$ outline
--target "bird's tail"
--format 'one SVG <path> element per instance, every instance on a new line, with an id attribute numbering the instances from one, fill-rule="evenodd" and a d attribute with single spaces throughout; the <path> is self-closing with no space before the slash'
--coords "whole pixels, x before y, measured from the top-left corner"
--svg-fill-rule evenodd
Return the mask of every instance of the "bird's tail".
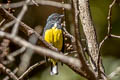
<path id="1" fill-rule="evenodd" d="M 56 61 L 52 59 L 50 59 L 51 63 L 51 70 L 50 75 L 57 75 L 58 73 L 58 65 Z"/>

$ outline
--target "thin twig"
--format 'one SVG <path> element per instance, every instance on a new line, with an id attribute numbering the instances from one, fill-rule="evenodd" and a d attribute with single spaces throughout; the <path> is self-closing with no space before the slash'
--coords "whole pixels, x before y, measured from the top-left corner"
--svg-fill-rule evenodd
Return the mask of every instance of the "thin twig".
<path id="1" fill-rule="evenodd" d="M 72 51 L 64 53 L 65 56 L 67 56 L 73 53 L 77 53 L 77 51 Z"/>
<path id="2" fill-rule="evenodd" d="M 112 27 L 111 25 L 111 21 L 112 9 L 116 2 L 116 0 L 112 0 L 114 1 L 109 5 L 109 10 L 107 20 L 108 18 L 108 37 L 111 33 Z"/>
<path id="3" fill-rule="evenodd" d="M 5 19 L 3 19 L 0 23 L 0 27 L 5 21 Z"/>
<path id="4" fill-rule="evenodd" d="M 112 34 L 111 33 L 110 37 L 119 38 L 120 40 L 120 36 Z"/>
<path id="5" fill-rule="evenodd" d="M 44 61 L 41 61 L 29 67 L 19 78 L 19 80 L 21 80 L 26 76 L 34 69 L 37 67 L 46 63 L 46 61 L 42 60 Z"/>
<path id="6" fill-rule="evenodd" d="M 2 26 L 4 27 L 0 28 L 1 31 L 4 31 L 8 28 L 15 23 L 15 20 L 13 20 L 9 22 Z"/>
<path id="7" fill-rule="evenodd" d="M 112 9 L 115 4 L 116 0 L 112 0 L 114 1 L 109 5 L 108 18 L 107 16 L 108 24 L 108 29 L 107 34 L 104 39 L 100 42 L 99 47 L 99 51 L 102 45 L 103 45 L 104 41 L 108 39 L 108 38 L 111 34 L 112 26 L 111 25 L 111 21 Z"/>
<path id="8" fill-rule="evenodd" d="M 116 1 L 117 0 L 113 0 L 113 2 L 109 5 L 108 18 L 107 16 L 108 24 L 108 29 L 107 34 L 104 39 L 100 42 L 99 47 L 99 51 L 101 48 L 101 47 L 105 41 L 106 40 L 111 36 L 111 29 L 112 31 L 111 21 L 112 9 Z M 98 67 L 100 62 L 102 64 L 100 60 L 101 60 L 101 59 L 100 55 L 101 57 L 100 53 L 98 56 Z M 99 69 L 98 68 L 98 70 L 99 70 Z"/>
<path id="9" fill-rule="evenodd" d="M 75 42 L 75 37 L 68 32 L 64 26 L 63 29 L 66 34 L 64 35 L 68 37 L 72 39 L 71 40 L 74 44 Z"/>
<path id="10" fill-rule="evenodd" d="M 99 50 L 103 44 L 105 41 L 105 40 L 109 39 L 108 38 L 107 34 L 104 39 L 100 42 L 99 46 Z"/>

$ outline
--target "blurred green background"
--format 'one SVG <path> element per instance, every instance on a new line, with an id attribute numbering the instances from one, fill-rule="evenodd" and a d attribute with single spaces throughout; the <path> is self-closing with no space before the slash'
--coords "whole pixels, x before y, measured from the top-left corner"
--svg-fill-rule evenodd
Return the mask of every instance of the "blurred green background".
<path id="1" fill-rule="evenodd" d="M 104 38 L 107 32 L 107 19 L 109 4 L 113 1 L 111 0 L 88 0 L 90 1 L 90 5 L 92 16 L 95 26 L 97 33 L 98 42 L 102 41 Z M 106 40 L 101 49 L 101 53 L 103 57 L 103 62 L 105 69 L 105 71 L 107 75 L 109 74 L 116 69 L 116 67 L 120 66 L 120 39 L 114 38 L 110 38 Z M 41 5 L 39 7 L 35 6 L 29 6 L 28 10 L 24 16 L 23 21 L 25 23 L 33 28 L 36 26 L 41 25 L 39 26 L 43 27 L 45 26 L 47 17 L 52 13 L 56 13 L 55 12 L 62 14 L 62 9 L 60 8 L 53 7 L 49 6 L 45 6 Z M 63 66 L 60 65 L 59 68 L 60 74 L 56 76 L 50 76 L 49 73 L 50 67 L 46 67 L 44 66 L 35 70 L 31 74 L 29 78 L 31 80 L 85 80 L 82 78 L 66 66 L 65 65 Z M 115 4 L 114 8 L 113 6 L 112 17 L 112 33 L 116 35 L 120 35 L 120 8 L 119 4 Z M 72 35 L 73 33 L 72 14 L 72 12 L 70 11 L 66 11 L 67 25 L 66 25 L 68 30 Z M 17 16 L 21 9 L 21 7 L 19 8 L 13 10 L 15 10 L 14 15 Z M 117 74 L 119 75 L 112 79 L 113 80 L 120 80 L 120 74 Z M 13 2 L 17 2 L 22 0 L 10 0 Z M 65 2 L 69 3 L 71 1 L 69 0 L 65 0 Z M 37 62 L 39 60 L 34 60 L 37 58 L 33 58 L 33 61 Z M 60 0 L 54 0 L 60 2 L 62 1 Z M 6 0 L 2 0 L 4 1 Z"/>

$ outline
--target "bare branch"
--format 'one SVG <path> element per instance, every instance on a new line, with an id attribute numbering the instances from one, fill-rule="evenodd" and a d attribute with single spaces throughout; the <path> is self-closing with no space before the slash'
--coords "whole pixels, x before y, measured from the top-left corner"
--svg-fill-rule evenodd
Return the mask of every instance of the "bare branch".
<path id="1" fill-rule="evenodd" d="M 35 64 L 29 67 L 19 78 L 19 80 L 21 80 L 27 75 L 34 69 L 39 66 L 46 63 L 47 62 L 43 60 L 43 61 L 38 62 Z"/>
<path id="2" fill-rule="evenodd" d="M 114 1 L 109 5 L 109 10 L 107 20 L 108 18 L 108 37 L 111 33 L 111 28 L 112 30 L 111 21 L 112 9 L 112 8 L 116 2 L 116 0 L 112 0 Z"/>
<path id="3" fill-rule="evenodd" d="M 15 21 L 14 19 L 13 21 L 11 21 L 5 24 L 5 26 L 4 24 L 2 28 L 0 28 L 1 31 L 4 31 L 16 22 Z"/>
<path id="4" fill-rule="evenodd" d="M 105 38 L 101 41 L 99 45 L 99 50 L 105 41 L 106 40 L 107 40 L 109 36 L 105 36 Z"/>
<path id="5" fill-rule="evenodd" d="M 0 27 L 5 21 L 5 19 L 3 19 L 0 23 Z"/>
<path id="6" fill-rule="evenodd" d="M 17 50 L 12 53 L 11 53 L 7 56 L 8 60 L 13 61 L 14 61 L 14 57 L 18 55 L 20 55 L 20 53 L 24 52 L 26 48 L 24 47 L 21 48 Z"/>
<path id="7" fill-rule="evenodd" d="M 12 79 L 15 80 L 19 80 L 15 74 L 9 69 L 4 66 L 5 65 L 0 64 L 0 69 L 5 73 Z"/>
<path id="8" fill-rule="evenodd" d="M 12 35 L 15 36 L 17 34 L 18 30 L 19 24 L 23 16 L 27 10 L 27 5 L 30 1 L 31 0 L 26 0 L 26 2 L 25 2 L 23 7 L 17 18 L 16 22 L 12 30 Z"/>
<path id="9" fill-rule="evenodd" d="M 60 8 L 64 8 L 70 10 L 71 8 L 70 4 L 63 4 L 58 2 L 47 0 L 35 0 L 35 2 L 41 5 L 45 5 L 52 6 Z M 20 1 L 22 2 L 12 3 L 8 5 L 4 4 L 1 4 L 0 6 L 2 8 L 15 8 L 20 7 L 24 5 L 25 1 Z M 31 2 L 27 5 L 34 5 L 36 3 Z"/>
<path id="10" fill-rule="evenodd" d="M 111 33 L 110 37 L 119 38 L 120 40 L 120 36 L 112 34 Z"/>
<path id="11" fill-rule="evenodd" d="M 15 68 L 13 71 L 14 75 L 18 70 L 18 68 Z M 3 80 L 9 80 L 9 76 L 5 76 L 7 77 L 3 78 Z"/>
<path id="12" fill-rule="evenodd" d="M 75 37 L 68 32 L 64 26 L 63 29 L 64 30 L 66 34 L 64 35 L 66 36 L 70 38 L 71 38 L 72 43 L 75 43 Z"/>
<path id="13" fill-rule="evenodd" d="M 77 53 L 77 51 L 69 51 L 71 52 L 67 52 L 63 54 L 66 55 L 66 56 L 73 53 Z"/>

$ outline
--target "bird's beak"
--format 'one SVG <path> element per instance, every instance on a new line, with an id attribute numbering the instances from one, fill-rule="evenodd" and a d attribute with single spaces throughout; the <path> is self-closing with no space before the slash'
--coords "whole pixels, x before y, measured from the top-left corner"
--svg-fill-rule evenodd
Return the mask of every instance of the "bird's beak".
<path id="1" fill-rule="evenodd" d="M 64 17 L 64 15 L 60 15 L 60 18 Z"/>

